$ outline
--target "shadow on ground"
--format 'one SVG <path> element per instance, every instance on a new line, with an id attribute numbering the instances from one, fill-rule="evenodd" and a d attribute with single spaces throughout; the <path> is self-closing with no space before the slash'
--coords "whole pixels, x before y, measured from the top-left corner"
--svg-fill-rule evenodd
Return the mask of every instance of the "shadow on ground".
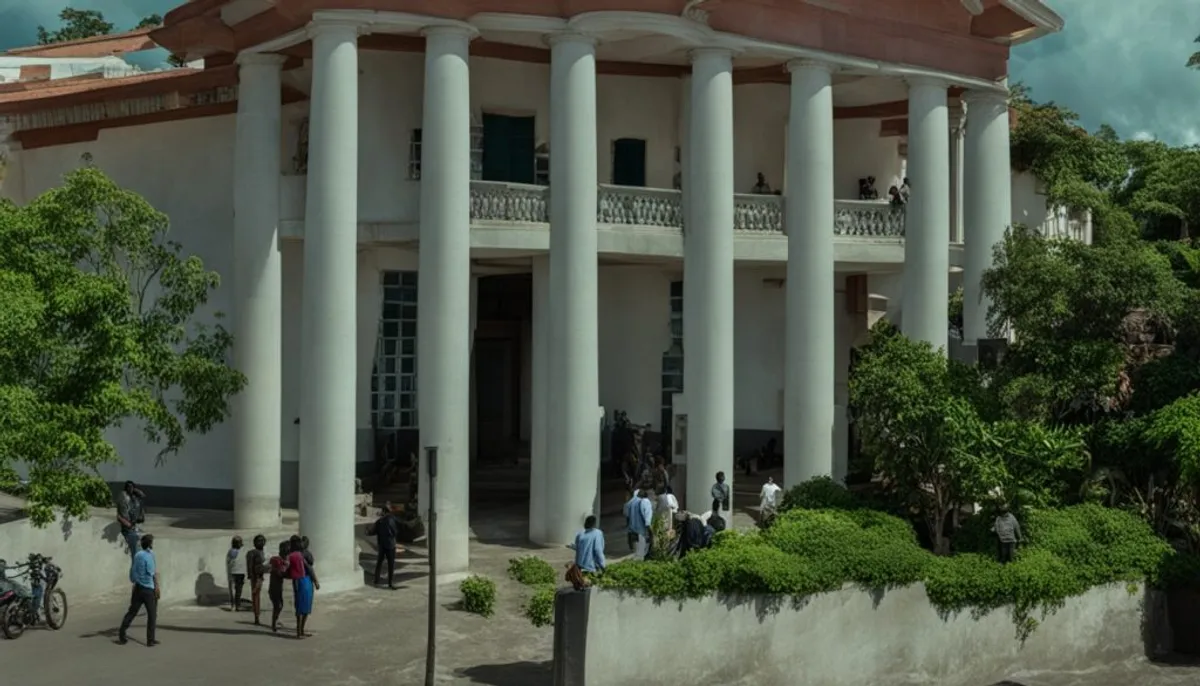
<path id="1" fill-rule="evenodd" d="M 488 686 L 550 686 L 552 682 L 552 661 L 539 662 L 526 661 L 506 664 L 482 665 L 458 670 L 457 675 L 471 679 L 470 683 L 481 684 Z"/>

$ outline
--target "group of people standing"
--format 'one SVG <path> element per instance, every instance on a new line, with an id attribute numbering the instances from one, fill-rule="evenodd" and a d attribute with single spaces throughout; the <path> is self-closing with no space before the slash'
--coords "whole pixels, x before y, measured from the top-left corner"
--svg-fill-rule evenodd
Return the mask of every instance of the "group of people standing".
<path id="1" fill-rule="evenodd" d="M 314 591 L 321 588 L 315 570 L 315 560 L 309 549 L 308 537 L 295 535 L 279 544 L 278 554 L 268 559 L 265 551 L 266 537 L 259 533 L 253 540 L 253 548 L 243 553 L 243 538 L 234 535 L 226 560 L 231 611 L 241 611 L 243 603 L 242 597 L 245 581 L 250 580 L 250 601 L 255 625 L 261 625 L 261 591 L 264 578 L 268 578 L 268 597 L 272 605 L 271 630 L 278 633 L 280 615 L 283 610 L 283 586 L 285 580 L 291 580 L 293 589 L 293 602 L 296 618 L 296 638 L 307 637 L 306 622 L 312 611 Z"/>
<path id="2" fill-rule="evenodd" d="M 242 537 L 234 536 L 225 559 L 231 611 L 241 611 L 246 580 L 250 582 L 250 603 L 255 625 L 261 625 L 261 592 L 264 580 L 268 579 L 268 597 L 272 605 L 271 630 L 277 632 L 284 605 L 283 592 L 285 579 L 292 582 L 297 638 L 307 637 L 307 620 L 312 611 L 314 592 L 320 587 L 307 537 L 294 535 L 279 544 L 278 554 L 268 558 L 265 550 L 267 539 L 261 533 L 252 539 L 253 548 L 246 551 Z M 127 481 L 116 500 L 117 520 L 132 557 L 130 579 L 132 587 L 130 605 L 119 627 L 117 643 L 127 644 L 127 631 L 138 614 L 144 609 L 146 613 L 146 646 L 159 645 L 156 636 L 157 605 L 161 595 L 161 584 L 154 552 L 154 535 L 141 533 L 140 526 L 144 521 L 143 501 L 146 495 L 133 481 Z"/>

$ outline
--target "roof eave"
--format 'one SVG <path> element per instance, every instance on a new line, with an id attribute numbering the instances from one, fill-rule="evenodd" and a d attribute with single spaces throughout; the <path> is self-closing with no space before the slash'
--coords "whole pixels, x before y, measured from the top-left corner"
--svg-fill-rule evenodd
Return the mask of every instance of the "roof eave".
<path id="1" fill-rule="evenodd" d="M 1040 0 L 1000 0 L 1002 5 L 1030 22 L 1037 29 L 1041 30 L 1037 37 L 1061 31 L 1065 23 L 1063 18 Z M 1013 43 L 1018 43 L 1018 38 L 1014 35 Z M 1027 38 L 1019 41 L 1031 40 L 1033 38 Z"/>

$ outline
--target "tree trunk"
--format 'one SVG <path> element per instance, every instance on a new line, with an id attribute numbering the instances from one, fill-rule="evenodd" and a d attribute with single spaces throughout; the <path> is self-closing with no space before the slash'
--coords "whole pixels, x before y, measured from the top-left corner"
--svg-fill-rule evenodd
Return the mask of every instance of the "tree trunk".
<path id="1" fill-rule="evenodd" d="M 944 536 L 945 519 L 948 512 L 943 508 L 938 508 L 935 521 L 933 523 L 933 539 L 934 551 L 936 555 L 943 556 L 949 555 L 950 551 L 949 540 Z"/>

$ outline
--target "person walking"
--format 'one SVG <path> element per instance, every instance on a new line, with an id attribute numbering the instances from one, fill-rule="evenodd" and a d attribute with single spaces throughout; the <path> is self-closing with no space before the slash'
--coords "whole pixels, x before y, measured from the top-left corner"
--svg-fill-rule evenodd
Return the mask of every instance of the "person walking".
<path id="1" fill-rule="evenodd" d="M 140 551 L 140 526 L 144 521 L 144 515 L 142 501 L 145 497 L 144 492 L 132 481 L 126 481 L 122 491 L 116 498 L 117 518 L 123 538 L 126 542 L 132 558 Z"/>
<path id="2" fill-rule="evenodd" d="M 637 541 L 634 556 L 634 560 L 644 560 L 649 557 L 652 545 L 652 529 L 654 513 L 653 492 L 643 488 L 639 490 L 637 501 L 632 509 L 631 527 L 637 535 Z"/>
<path id="3" fill-rule="evenodd" d="M 146 646 L 151 647 L 159 644 L 155 637 L 157 613 L 157 603 L 161 594 L 161 590 L 153 548 L 153 535 L 146 534 L 139 540 L 140 550 L 134 555 L 130 573 L 132 588 L 130 606 L 120 625 L 117 643 L 123 645 L 127 643 L 127 631 L 142 608 L 146 609 Z"/>
<path id="4" fill-rule="evenodd" d="M 253 542 L 254 547 L 246 553 L 246 564 L 251 590 L 251 602 L 255 626 L 260 625 L 261 601 L 261 593 L 264 577 L 267 571 L 265 550 L 266 538 L 260 533 L 254 537 Z"/>
<path id="5" fill-rule="evenodd" d="M 231 541 L 231 547 L 227 554 L 227 578 L 231 611 L 236 612 L 240 611 L 245 581 L 248 569 L 246 556 L 241 552 L 244 546 L 243 539 L 239 536 L 234 536 Z"/>
<path id="6" fill-rule="evenodd" d="M 634 526 L 635 510 L 640 507 L 639 502 L 640 489 L 634 488 L 630 499 L 625 504 L 623 509 L 627 524 L 627 543 L 630 551 L 637 551 L 638 533 Z"/>
<path id="7" fill-rule="evenodd" d="M 368 533 L 375 533 L 378 550 L 374 576 L 374 585 L 379 586 L 383 564 L 386 559 L 388 575 L 388 588 L 394 590 L 394 574 L 397 555 L 397 542 L 399 523 L 389 504 L 382 509 L 379 517 L 369 528 Z"/>
<path id="8" fill-rule="evenodd" d="M 997 536 L 998 542 L 998 561 L 1002 564 L 1008 564 L 1014 560 L 1016 545 L 1023 540 L 1022 531 L 1018 520 L 1009 510 L 1007 504 L 1002 504 L 998 509 L 998 515 L 995 519 L 992 530 Z"/>
<path id="9" fill-rule="evenodd" d="M 319 582 L 313 567 L 306 558 L 306 552 L 303 540 L 300 536 L 292 536 L 290 543 L 291 551 L 288 556 L 287 563 L 287 572 L 293 583 L 294 605 L 297 623 L 297 639 L 311 636 L 306 631 L 308 617 L 311 615 L 315 590 L 319 590 Z"/>
<path id="10" fill-rule="evenodd" d="M 577 533 L 574 544 L 575 554 L 575 564 L 581 571 L 591 573 L 602 573 L 606 567 L 604 552 L 605 539 L 602 531 L 597 528 L 597 518 L 593 515 L 588 515 L 584 523 L 584 529 Z"/>

